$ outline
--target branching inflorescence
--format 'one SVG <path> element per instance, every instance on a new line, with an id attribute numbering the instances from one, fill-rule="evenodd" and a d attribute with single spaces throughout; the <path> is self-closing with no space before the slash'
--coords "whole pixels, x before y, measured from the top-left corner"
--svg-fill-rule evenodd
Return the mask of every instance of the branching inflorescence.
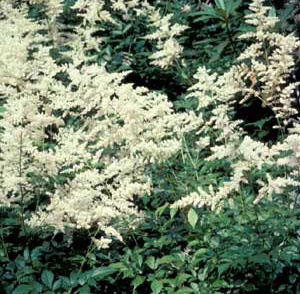
<path id="1" fill-rule="evenodd" d="M 48 26 L 34 24 L 25 18 L 25 9 L 19 10 L 1 2 L 7 13 L 7 18 L 2 21 L 1 39 L 6 41 L 0 46 L 1 64 L 0 81 L 5 110 L 1 119 L 0 156 L 0 171 L 1 203 L 5 205 L 19 205 L 39 198 L 40 203 L 27 221 L 30 226 L 50 225 L 58 231 L 64 231 L 68 228 L 86 229 L 97 228 L 106 235 L 99 240 L 94 239 L 97 246 L 108 247 L 111 235 L 122 241 L 121 233 L 113 225 L 113 221 L 134 215 L 137 219 L 144 217 L 134 205 L 134 198 L 151 193 L 151 179 L 144 173 L 149 163 L 162 162 L 180 150 L 183 133 L 196 127 L 201 121 L 195 115 L 186 113 L 176 114 L 166 96 L 152 92 L 145 88 L 121 82 L 127 73 L 107 73 L 104 65 L 88 64 L 88 59 L 84 53 L 85 46 L 89 44 L 89 39 L 79 32 L 68 44 L 72 49 L 67 53 L 72 62 L 58 66 L 48 53 L 51 48 L 40 43 L 48 39 L 48 35 L 41 36 L 36 32 Z M 57 78 L 58 74 L 66 76 L 64 81 Z"/>
<path id="2" fill-rule="evenodd" d="M 289 83 L 289 74 L 294 68 L 296 64 L 295 52 L 299 51 L 300 41 L 293 35 L 284 36 L 274 32 L 274 27 L 278 19 L 267 14 L 271 8 L 263 5 L 263 0 L 253 0 L 250 6 L 251 13 L 247 17 L 246 22 L 256 27 L 256 32 L 245 33 L 241 38 L 255 41 L 237 58 L 241 63 L 232 67 L 229 71 L 222 75 L 212 74 L 203 67 L 199 68 L 198 72 L 194 77 L 199 81 L 189 89 L 189 96 L 199 98 L 199 111 L 203 113 L 209 113 L 208 117 L 201 130 L 198 144 L 200 148 L 210 148 L 212 155 L 205 159 L 209 161 L 224 159 L 231 165 L 232 171 L 230 178 L 218 187 L 199 187 L 197 191 L 192 193 L 173 204 L 173 207 L 200 206 L 207 206 L 215 210 L 221 210 L 226 200 L 232 204 L 234 199 L 243 193 L 243 186 L 256 185 L 260 187 L 254 203 L 257 203 L 267 196 L 271 200 L 273 195 L 287 193 L 292 204 L 295 190 L 299 185 L 299 146 L 300 139 L 299 132 L 299 124 L 294 123 L 294 132 L 291 127 L 283 142 L 275 144 L 271 147 L 261 142 L 256 141 L 247 135 L 242 127 L 242 121 L 233 120 L 233 106 L 236 102 L 243 103 L 249 99 L 261 99 L 263 107 L 270 107 L 278 121 L 278 128 L 282 129 L 297 112 L 292 106 L 293 94 L 299 83 Z M 281 176 L 271 177 L 271 169 L 279 166 L 286 166 L 293 167 L 293 171 L 287 172 L 287 168 L 282 170 Z M 218 138 L 212 143 L 209 136 L 209 130 L 213 130 L 219 134 Z M 256 176 L 260 170 L 266 175 L 261 179 Z M 294 155 L 283 154 L 292 151 Z M 237 101 L 241 96 L 242 100 Z"/>

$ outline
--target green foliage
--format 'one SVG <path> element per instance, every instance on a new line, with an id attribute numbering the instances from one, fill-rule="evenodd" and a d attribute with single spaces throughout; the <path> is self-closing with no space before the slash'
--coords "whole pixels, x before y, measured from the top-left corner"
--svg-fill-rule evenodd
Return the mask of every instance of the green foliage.
<path id="1" fill-rule="evenodd" d="M 198 33 L 193 42 L 193 47 L 198 54 L 197 55 L 202 57 L 202 63 L 209 68 L 222 72 L 229 68 L 232 63 L 243 49 L 244 49 L 246 44 L 238 39 L 241 34 L 252 30 L 251 26 L 244 24 L 243 19 L 247 12 L 246 8 L 250 2 L 246 1 L 237 1 L 229 0 L 225 1 L 215 1 L 215 4 L 204 5 L 200 11 L 196 12 L 191 12 L 190 17 L 192 18 L 193 28 L 201 28 L 201 34 Z"/>
<path id="2" fill-rule="evenodd" d="M 288 1 L 283 1 L 286 3 L 276 3 L 276 1 L 271 1 L 272 3 L 277 9 L 280 20 L 279 27 L 282 32 L 289 33 L 293 33 L 297 35 L 298 37 L 300 34 L 300 6 L 298 1 L 294 1 L 290 0 Z"/>
<path id="3" fill-rule="evenodd" d="M 52 232 L 41 232 L 27 228 L 22 231 L 22 220 L 15 210 L 7 210 L 1 209 L 0 248 L 0 289 L 8 294 L 36 294 L 41 293 L 45 294 L 56 293 L 60 294 L 71 293 L 82 293 L 80 294 L 96 293 L 97 289 L 103 289 L 104 293 L 112 293 L 107 288 L 106 282 L 109 278 L 116 270 L 107 266 L 112 260 L 109 254 L 100 253 L 87 251 L 85 256 L 84 253 L 89 245 L 90 240 L 85 240 L 87 236 L 79 233 L 74 236 L 72 244 L 70 237 L 59 234 L 53 236 Z"/>
<path id="4" fill-rule="evenodd" d="M 221 214 L 214 214 L 203 209 L 198 211 L 200 220 L 194 228 L 185 221 L 186 215 L 179 215 L 171 220 L 165 214 L 158 218 L 149 218 L 149 223 L 142 228 L 135 236 L 137 244 L 133 249 L 126 248 L 121 261 L 110 265 L 121 273 L 121 280 L 129 278 L 134 293 L 254 293 L 297 293 L 300 289 L 298 278 L 300 272 L 299 261 L 300 257 L 299 240 L 294 234 L 299 228 L 299 211 L 296 210 L 288 214 L 287 209 L 283 203 L 266 203 L 258 208 L 251 204 L 251 195 L 242 202 L 237 204 L 233 209 L 227 209 Z M 152 227 L 151 231 L 145 230 Z"/>

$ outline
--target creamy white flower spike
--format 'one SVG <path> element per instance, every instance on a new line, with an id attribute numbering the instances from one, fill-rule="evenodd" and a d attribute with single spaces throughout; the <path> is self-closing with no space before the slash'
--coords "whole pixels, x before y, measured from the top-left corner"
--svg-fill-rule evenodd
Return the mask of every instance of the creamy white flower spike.
<path id="1" fill-rule="evenodd" d="M 135 207 L 134 199 L 152 192 L 151 178 L 145 172 L 150 163 L 161 163 L 182 149 L 181 142 L 184 133 L 202 124 L 202 119 L 191 113 L 176 114 L 166 96 L 132 84 L 126 84 L 122 81 L 128 72 L 118 73 L 108 73 L 104 67 L 89 63 L 84 51 L 95 46 L 91 37 L 91 30 L 84 31 L 84 25 L 76 30 L 73 37 L 65 41 L 71 49 L 66 55 L 73 61 L 67 64 L 57 65 L 48 52 L 52 47 L 42 46 L 49 37 L 39 35 L 36 31 L 51 29 L 45 24 L 34 24 L 27 18 L 25 8 L 16 9 L 0 0 L 1 7 L 7 16 L 1 23 L 0 37 L 3 41 L 0 46 L 0 93 L 5 111 L 1 113 L 0 154 L 0 205 L 15 206 L 36 198 L 46 199 L 25 222 L 31 226 L 41 226 L 48 225 L 62 232 L 71 229 L 97 229 L 105 235 L 101 238 L 93 240 L 98 248 L 107 248 L 113 238 L 122 241 L 122 235 L 114 225 L 115 221 L 134 216 L 136 220 L 131 225 L 132 229 L 145 216 Z M 92 26 L 94 21 L 104 19 L 102 1 L 79 1 L 73 7 L 86 16 L 86 27 Z M 47 3 L 54 16 L 58 15 L 61 1 L 52 1 Z M 68 80 L 65 84 L 57 77 L 58 73 L 64 73 Z M 131 9 L 137 6 L 137 1 L 129 1 L 125 6 Z M 120 1 L 115 1 L 115 9 L 123 9 Z M 107 20 L 113 22 L 106 13 Z"/>
<path id="2" fill-rule="evenodd" d="M 188 97 L 198 98 L 198 111 L 203 112 L 210 112 L 209 116 L 205 115 L 206 121 L 198 133 L 200 137 L 198 143 L 200 149 L 210 148 L 211 154 L 205 160 L 225 160 L 230 164 L 232 171 L 229 178 L 219 187 L 210 186 L 208 194 L 201 186 L 196 191 L 174 203 L 173 207 L 183 208 L 187 206 L 206 206 L 218 211 L 223 208 L 226 200 L 231 206 L 235 197 L 239 197 L 243 186 L 254 185 L 248 181 L 252 172 L 280 166 L 283 172 L 282 166 L 293 169 L 290 173 L 272 178 L 268 172 L 264 179 L 258 179 L 255 184 L 260 187 L 258 194 L 254 201 L 256 205 L 264 198 L 272 199 L 273 194 L 287 193 L 286 188 L 293 190 L 284 197 L 295 198 L 292 193 L 299 184 L 300 144 L 300 130 L 299 123 L 294 125 L 282 143 L 277 143 L 271 147 L 246 136 L 241 126 L 241 121 L 234 121 L 232 117 L 233 103 L 243 103 L 249 99 L 259 99 L 263 102 L 263 106 L 271 108 L 280 123 L 279 127 L 288 124 L 290 117 L 298 113 L 292 106 L 292 96 L 299 83 L 290 83 L 288 78 L 295 65 L 295 59 L 294 52 L 300 49 L 300 41 L 293 35 L 284 36 L 274 32 L 274 26 L 279 18 L 267 15 L 271 8 L 264 6 L 262 0 L 253 0 L 250 6 L 251 13 L 247 17 L 246 22 L 255 26 L 257 31 L 241 35 L 241 39 L 249 39 L 253 41 L 238 58 L 241 64 L 233 66 L 227 73 L 221 75 L 211 73 L 204 67 L 200 67 L 194 77 L 197 82 L 190 88 Z M 213 145 L 212 140 L 206 140 L 211 136 L 211 130 L 219 133 Z M 283 154 L 290 150 L 292 154 Z"/>

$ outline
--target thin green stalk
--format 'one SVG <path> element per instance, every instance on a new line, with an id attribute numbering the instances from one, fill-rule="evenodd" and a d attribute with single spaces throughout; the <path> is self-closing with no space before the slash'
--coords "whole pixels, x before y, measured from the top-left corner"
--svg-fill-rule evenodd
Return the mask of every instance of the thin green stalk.
<path id="1" fill-rule="evenodd" d="M 93 242 L 92 239 L 91 241 L 85 255 L 83 260 L 81 261 L 79 269 L 79 272 L 82 272 L 83 267 L 85 264 L 87 260 L 87 257 L 90 252 L 96 248 L 96 246 Z M 73 287 L 72 287 L 68 290 L 67 294 L 71 294 L 73 289 Z M 95 237 L 97 235 L 100 229 L 98 228 L 94 235 L 92 236 Z M 91 236 L 92 235 L 88 236 L 91 237 Z"/>
<path id="2" fill-rule="evenodd" d="M 300 191 L 300 189 L 299 184 L 296 189 L 296 195 L 293 206 L 293 210 L 295 210 L 296 206 L 297 206 L 298 198 Z M 297 179 L 299 182 L 300 178 L 300 170 L 299 166 L 297 170 L 298 172 L 298 179 Z"/>
<path id="3" fill-rule="evenodd" d="M 232 37 L 232 33 L 229 27 L 229 24 L 227 16 L 225 19 L 225 25 L 227 34 L 230 44 L 231 47 L 234 53 L 237 52 L 235 44 Z"/>
<path id="4" fill-rule="evenodd" d="M 25 236 L 27 236 L 27 233 L 25 223 L 25 216 L 24 201 L 24 197 L 25 193 L 24 193 L 22 184 L 20 182 L 19 187 L 19 189 L 21 197 L 20 213 L 22 229 L 24 233 Z M 22 168 L 23 147 L 23 134 L 21 133 L 20 137 L 20 141 L 19 158 L 19 175 L 20 179 L 21 179 L 23 175 Z"/>
<path id="5" fill-rule="evenodd" d="M 195 173 L 197 181 L 199 182 L 199 178 L 197 165 L 195 163 L 189 151 L 189 149 L 187 143 L 185 139 L 185 137 L 183 137 L 183 141 L 186 149 L 186 154 L 187 152 L 188 157 L 190 160 L 195 170 Z"/>
<path id="6" fill-rule="evenodd" d="M 1 224 L 0 232 L 1 242 L 4 253 L 9 261 L 10 261 L 10 259 L 7 248 L 4 238 L 3 233 L 3 225 Z"/>

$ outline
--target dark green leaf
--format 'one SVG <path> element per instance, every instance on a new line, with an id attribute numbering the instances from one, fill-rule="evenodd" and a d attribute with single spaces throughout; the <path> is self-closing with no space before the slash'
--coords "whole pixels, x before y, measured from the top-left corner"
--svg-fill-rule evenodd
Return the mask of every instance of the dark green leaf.
<path id="1" fill-rule="evenodd" d="M 131 283 L 131 286 L 132 284 L 134 290 L 139 286 L 144 283 L 145 279 L 145 277 L 143 276 L 138 275 Z"/>
<path id="2" fill-rule="evenodd" d="M 191 225 L 194 229 L 198 220 L 198 215 L 193 208 L 190 208 L 190 209 L 188 213 L 188 221 L 190 225 Z"/>
<path id="3" fill-rule="evenodd" d="M 251 262 L 261 264 L 270 263 L 270 260 L 268 255 L 263 253 L 261 254 L 255 255 L 250 257 L 249 260 Z"/>
<path id="4" fill-rule="evenodd" d="M 108 276 L 116 272 L 117 270 L 116 268 L 108 267 L 100 267 L 98 268 L 97 268 L 91 271 L 90 277 L 97 278 L 103 278 Z"/>
<path id="5" fill-rule="evenodd" d="M 149 267 L 149 268 L 153 269 L 153 270 L 157 268 L 157 266 L 155 258 L 153 256 L 149 256 L 148 258 L 147 256 L 146 263 Z"/>
<path id="6" fill-rule="evenodd" d="M 22 285 L 17 286 L 17 287 L 13 292 L 13 294 L 27 294 L 31 293 L 31 292 L 33 289 L 32 285 L 24 285 L 26 284 Z"/>
<path id="7" fill-rule="evenodd" d="M 54 278 L 54 274 L 50 271 L 48 270 L 44 270 L 42 273 L 41 278 L 42 282 L 49 288 L 51 289 L 52 287 L 53 282 Z"/>
<path id="8" fill-rule="evenodd" d="M 162 282 L 158 280 L 153 280 L 151 284 L 152 294 L 159 294 L 161 291 L 163 287 L 163 286 Z"/>

